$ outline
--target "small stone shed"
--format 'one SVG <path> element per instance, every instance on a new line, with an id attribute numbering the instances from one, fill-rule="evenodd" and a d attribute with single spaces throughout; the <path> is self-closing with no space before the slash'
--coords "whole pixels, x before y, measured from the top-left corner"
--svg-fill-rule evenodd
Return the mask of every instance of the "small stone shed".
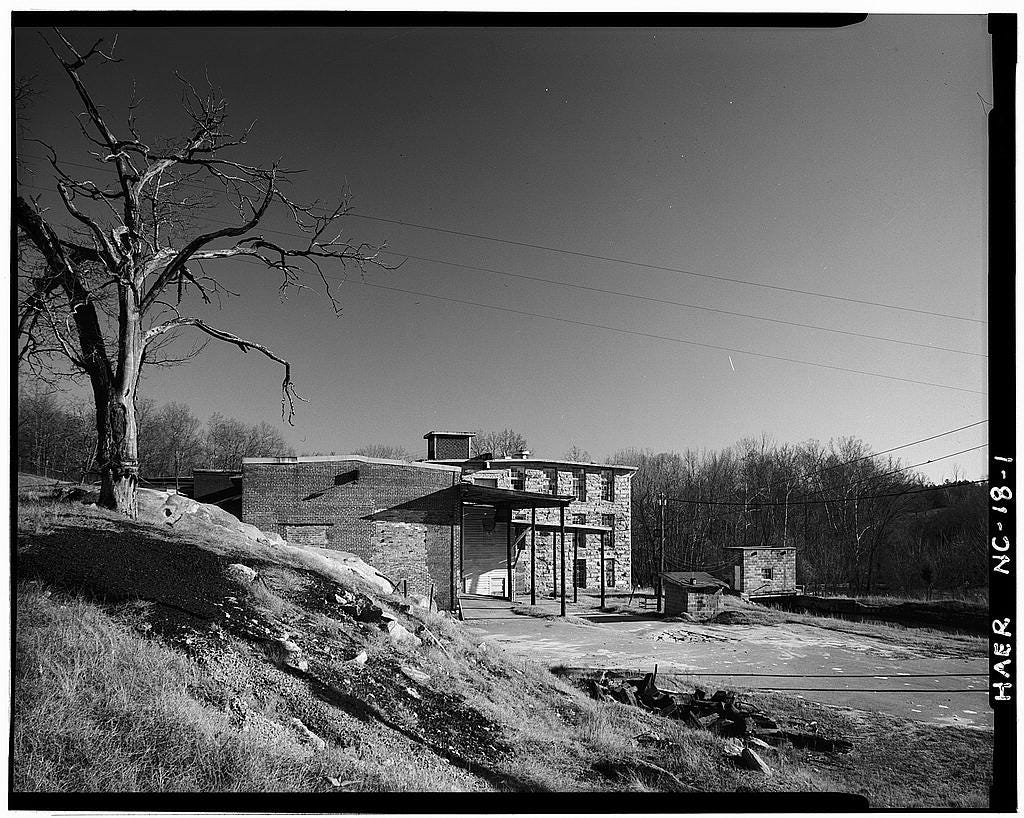
<path id="1" fill-rule="evenodd" d="M 736 546 L 727 546 L 726 550 L 735 555 L 736 563 L 733 567 L 733 588 L 743 594 L 750 596 L 766 596 L 797 593 L 796 551 L 794 547 Z"/>
<path id="2" fill-rule="evenodd" d="M 704 572 L 666 572 L 661 574 L 665 596 L 665 615 L 674 616 L 684 613 L 701 618 L 710 618 L 719 612 L 723 589 L 728 587 L 726 583 Z"/>

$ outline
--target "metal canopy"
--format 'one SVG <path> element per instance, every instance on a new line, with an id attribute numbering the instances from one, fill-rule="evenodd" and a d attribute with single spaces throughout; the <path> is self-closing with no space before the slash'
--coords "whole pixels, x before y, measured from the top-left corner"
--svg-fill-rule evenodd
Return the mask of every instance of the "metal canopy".
<path id="1" fill-rule="evenodd" d="M 461 501 L 465 503 L 475 503 L 484 505 L 501 506 L 515 509 L 557 507 L 565 507 L 576 498 L 569 496 L 564 496 L 499 488 L 468 483 L 459 483 L 458 487 Z"/>

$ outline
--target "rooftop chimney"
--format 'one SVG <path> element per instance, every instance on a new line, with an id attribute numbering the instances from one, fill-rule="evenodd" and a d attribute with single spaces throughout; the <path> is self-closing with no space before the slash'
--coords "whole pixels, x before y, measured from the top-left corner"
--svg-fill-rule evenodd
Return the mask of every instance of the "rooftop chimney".
<path id="1" fill-rule="evenodd" d="M 513 457 L 517 459 L 528 459 L 532 453 L 526 448 L 521 448 Z"/>
<path id="2" fill-rule="evenodd" d="M 470 432 L 444 431 L 431 431 L 423 436 L 427 441 L 427 460 L 468 460 L 471 455 L 471 442 L 476 433 Z"/>

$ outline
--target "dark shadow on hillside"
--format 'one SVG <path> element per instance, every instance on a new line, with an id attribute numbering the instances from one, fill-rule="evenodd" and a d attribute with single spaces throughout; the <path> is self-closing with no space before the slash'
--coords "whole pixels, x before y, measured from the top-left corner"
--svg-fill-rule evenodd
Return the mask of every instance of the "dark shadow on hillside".
<path id="1" fill-rule="evenodd" d="M 496 771 L 478 761 L 471 760 L 388 718 L 381 710 L 364 700 L 311 677 L 309 681 L 312 692 L 323 701 L 340 708 L 350 715 L 363 721 L 377 721 L 392 730 L 421 745 L 453 765 L 485 780 L 499 790 L 520 792 L 525 791 L 537 791 L 541 789 L 537 783 L 510 776 Z M 450 709 L 446 713 L 449 719 L 456 717 L 456 710 Z"/>
<path id="2" fill-rule="evenodd" d="M 15 575 L 18 580 L 38 580 L 67 591 L 86 595 L 108 603 L 121 603 L 141 600 L 158 604 L 166 615 L 180 621 L 182 615 L 197 621 L 219 620 L 222 613 L 213 603 L 239 591 L 221 572 L 229 561 L 182 539 L 160 536 L 153 528 L 119 520 L 80 518 L 63 522 L 57 527 L 45 533 L 18 532 Z M 160 625 L 161 616 L 152 621 L 155 628 Z"/>

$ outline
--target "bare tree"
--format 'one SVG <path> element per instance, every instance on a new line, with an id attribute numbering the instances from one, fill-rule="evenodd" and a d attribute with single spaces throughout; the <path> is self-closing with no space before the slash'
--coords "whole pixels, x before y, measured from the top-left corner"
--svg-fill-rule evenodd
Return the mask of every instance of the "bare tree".
<path id="1" fill-rule="evenodd" d="M 92 65 L 119 61 L 99 41 L 84 52 L 56 30 L 54 43 L 46 40 L 84 107 L 77 122 L 98 169 L 114 170 L 117 178 L 108 185 L 95 176 L 74 174 L 45 142 L 62 208 L 78 227 L 67 230 L 36 200 L 20 190 L 14 201 L 19 253 L 26 244 L 38 254 L 40 266 L 26 266 L 18 313 L 19 365 L 40 365 L 60 356 L 89 379 L 95 405 L 97 459 L 102 477 L 100 503 L 134 517 L 137 513 L 138 449 L 137 388 L 144 366 L 169 361 L 160 351 L 183 330 L 197 331 L 246 352 L 252 349 L 283 366 L 282 416 L 291 422 L 296 394 L 289 362 L 262 344 L 183 312 L 187 296 L 207 302 L 228 292 L 213 270 L 218 262 L 242 257 L 279 273 L 281 295 L 317 283 L 336 312 L 340 310 L 328 275 L 332 267 L 380 265 L 379 248 L 343 239 L 339 221 L 350 208 L 346 191 L 330 206 L 298 203 L 284 191 L 292 174 L 277 165 L 250 165 L 230 157 L 247 141 L 251 127 L 235 137 L 227 131 L 227 104 L 212 88 L 202 93 L 180 77 L 187 136 L 162 143 L 142 137 L 136 119 L 137 99 L 130 100 L 124 132 L 119 134 L 81 76 Z M 289 244 L 269 239 L 257 229 L 272 206 L 285 210 L 302 239 Z M 198 208 L 218 203 L 233 207 L 235 223 L 207 231 L 194 226 Z"/>
<path id="2" fill-rule="evenodd" d="M 563 455 L 564 460 L 583 463 L 593 462 L 589 452 L 573 443 L 566 451 Z"/>
<path id="3" fill-rule="evenodd" d="M 412 456 L 406 448 L 401 446 L 381 443 L 376 443 L 363 446 L 353 451 L 353 454 L 374 458 L 410 461 Z"/>
<path id="4" fill-rule="evenodd" d="M 477 430 L 473 445 L 475 454 L 491 453 L 495 458 L 510 457 L 527 447 L 527 440 L 523 435 L 509 428 L 508 428 L 501 431 L 489 431 Z"/>
<path id="5" fill-rule="evenodd" d="M 141 405 L 137 411 L 138 419 L 140 449 L 144 456 L 140 460 L 140 474 L 148 477 L 173 475 L 177 480 L 200 464 L 203 453 L 203 441 L 202 424 L 185 403 L 172 402 L 161 407 L 144 420 Z"/>
<path id="6" fill-rule="evenodd" d="M 232 470 L 240 470 L 243 457 L 270 457 L 294 454 L 279 430 L 265 423 L 249 425 L 235 418 L 226 418 L 216 412 L 208 421 L 204 445 L 205 451 L 205 461 L 209 468 Z"/>

